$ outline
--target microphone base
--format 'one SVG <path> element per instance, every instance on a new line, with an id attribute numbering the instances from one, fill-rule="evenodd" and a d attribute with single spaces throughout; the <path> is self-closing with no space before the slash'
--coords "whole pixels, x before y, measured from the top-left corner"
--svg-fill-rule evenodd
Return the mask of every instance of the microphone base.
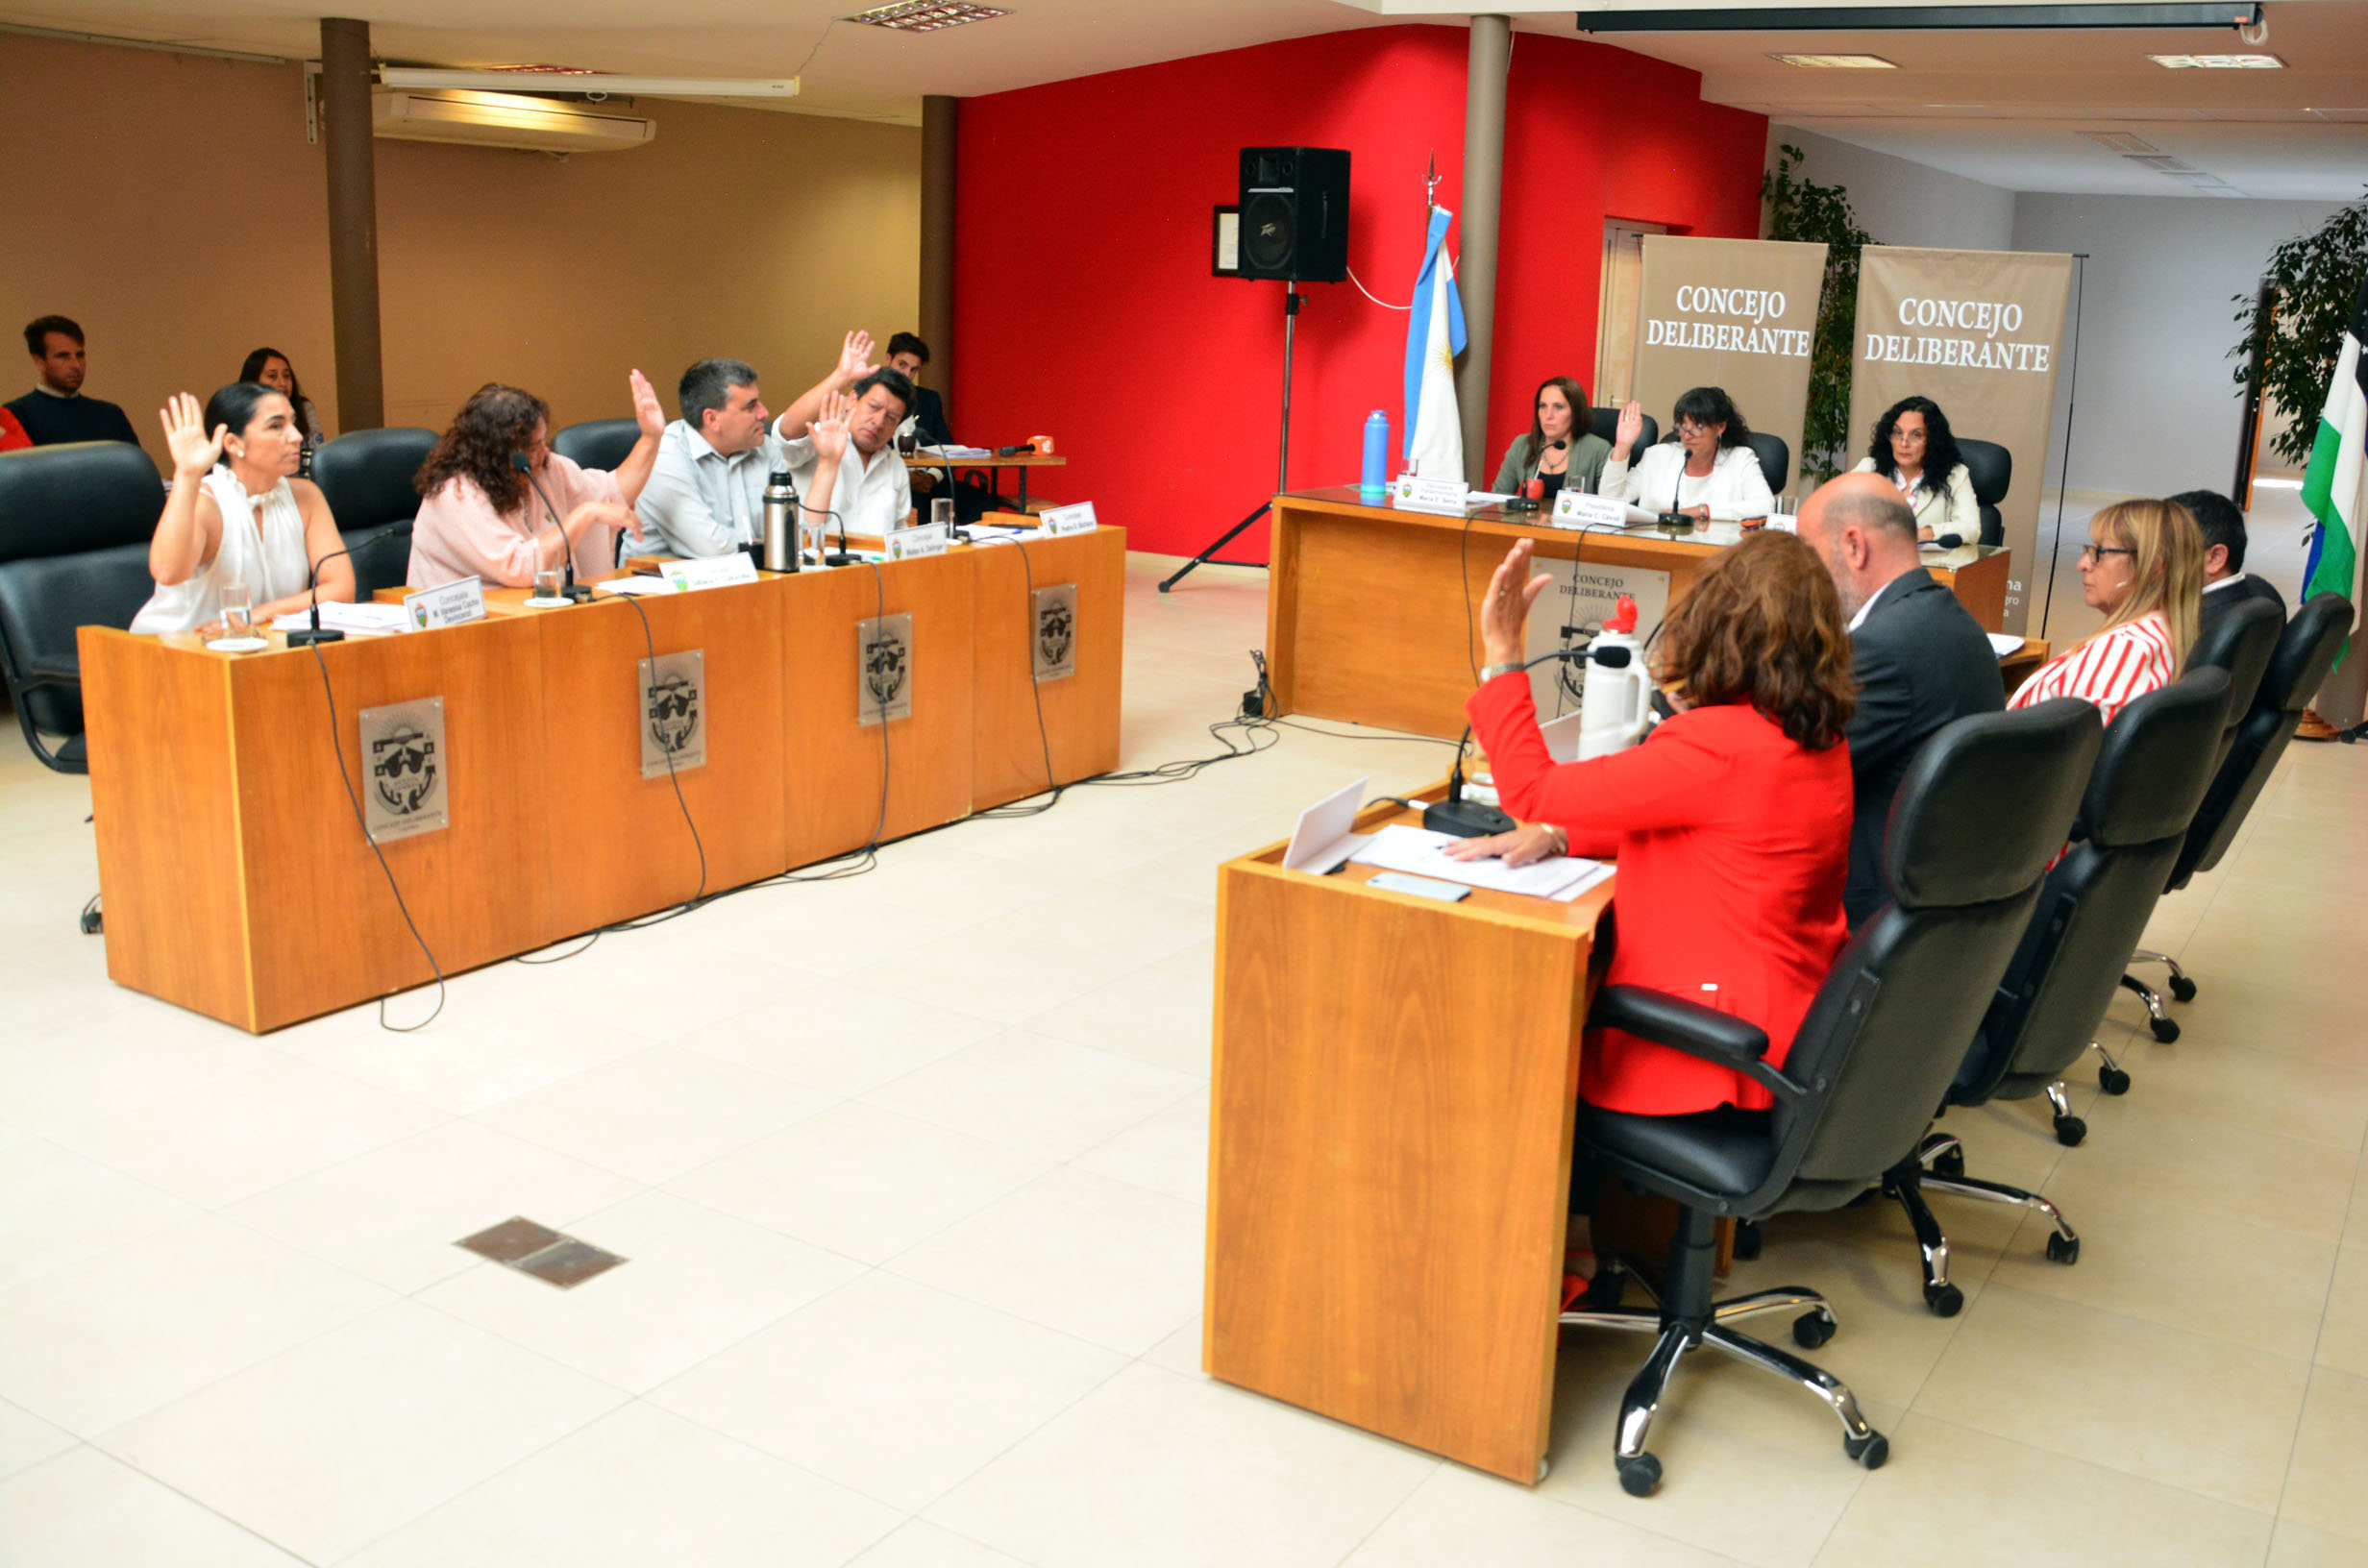
<path id="1" fill-rule="evenodd" d="M 1422 824 L 1426 830 L 1466 838 L 1481 837 L 1513 831 L 1517 825 L 1514 819 L 1496 807 L 1475 800 L 1465 799 L 1436 802 L 1425 808 Z"/>
<path id="2" fill-rule="evenodd" d="M 852 553 L 842 551 L 834 551 L 822 556 L 822 564 L 830 567 L 843 567 L 860 563 L 860 557 Z"/>
<path id="3" fill-rule="evenodd" d="M 345 640 L 346 634 L 343 630 L 332 628 L 293 628 L 284 633 L 286 644 L 291 648 L 339 642 Z"/>
<path id="4" fill-rule="evenodd" d="M 1698 521 L 1690 513 L 1670 511 L 1662 513 L 1658 520 L 1658 527 L 1674 533 L 1692 533 Z"/>
<path id="5" fill-rule="evenodd" d="M 572 603 L 587 603 L 593 601 L 596 597 L 595 591 L 591 586 L 572 583 L 562 587 L 561 596 Z"/>

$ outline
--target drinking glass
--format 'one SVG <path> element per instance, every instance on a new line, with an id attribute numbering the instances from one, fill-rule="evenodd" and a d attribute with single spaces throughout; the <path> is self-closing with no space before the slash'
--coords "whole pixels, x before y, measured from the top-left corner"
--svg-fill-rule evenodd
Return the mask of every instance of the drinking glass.
<path id="1" fill-rule="evenodd" d="M 533 572 L 532 586 L 533 597 L 539 600 L 552 600 L 562 597 L 562 571 L 556 567 L 539 567 Z"/>
<path id="2" fill-rule="evenodd" d="M 247 639 L 253 634 L 253 606 L 251 587 L 242 581 L 230 581 L 222 586 L 222 621 L 225 639 Z"/>
<path id="3" fill-rule="evenodd" d="M 930 519 L 932 524 L 950 532 L 955 519 L 954 502 L 950 498 L 933 498 L 930 503 Z"/>

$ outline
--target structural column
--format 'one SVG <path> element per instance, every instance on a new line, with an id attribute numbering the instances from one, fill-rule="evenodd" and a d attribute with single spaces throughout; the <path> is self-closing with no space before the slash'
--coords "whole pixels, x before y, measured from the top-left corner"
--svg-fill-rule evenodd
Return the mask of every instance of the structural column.
<path id="1" fill-rule="evenodd" d="M 1470 22 L 1457 282 L 1468 335 L 1468 348 L 1455 373 L 1468 484 L 1482 486 L 1488 475 L 1486 445 L 1497 265 L 1507 79 L 1511 53 L 1511 23 L 1505 14 L 1473 15 Z"/>
<path id="2" fill-rule="evenodd" d="M 318 86 L 326 160 L 331 282 L 338 429 L 347 431 L 383 426 L 383 400 L 371 94 L 374 75 L 367 21 L 326 17 L 321 22 L 321 70 Z"/>
<path id="3" fill-rule="evenodd" d="M 956 194 L 955 171 L 958 98 L 931 94 L 923 99 L 919 295 L 919 331 L 933 352 L 928 373 L 946 404 L 951 423 L 954 351 L 953 290 L 954 226 Z"/>

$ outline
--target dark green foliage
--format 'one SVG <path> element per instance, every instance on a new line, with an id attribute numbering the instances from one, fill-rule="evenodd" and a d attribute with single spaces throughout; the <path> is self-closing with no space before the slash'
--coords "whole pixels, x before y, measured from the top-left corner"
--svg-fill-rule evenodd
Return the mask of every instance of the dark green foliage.
<path id="1" fill-rule="evenodd" d="M 1798 472 L 1808 484 L 1819 483 L 1848 466 L 1852 440 L 1848 426 L 1856 310 L 1862 247 L 1875 240 L 1859 226 L 1843 186 L 1819 184 L 1794 175 L 1806 158 L 1801 148 L 1787 144 L 1780 146 L 1776 168 L 1764 176 L 1762 194 L 1768 207 L 1770 239 L 1827 243 L 1829 250 L 1813 347 L 1809 396 Z"/>
<path id="2" fill-rule="evenodd" d="M 2307 464 L 2344 333 L 2364 277 L 2368 277 L 2368 199 L 2340 209 L 2315 233 L 2289 240 L 2271 254 L 2263 278 L 2273 288 L 2267 313 L 2254 294 L 2232 296 L 2242 335 L 2228 356 L 2238 361 L 2232 380 L 2246 384 L 2257 341 L 2262 345 L 2261 390 L 2293 417 L 2271 444 L 2272 452 L 2299 469 Z"/>

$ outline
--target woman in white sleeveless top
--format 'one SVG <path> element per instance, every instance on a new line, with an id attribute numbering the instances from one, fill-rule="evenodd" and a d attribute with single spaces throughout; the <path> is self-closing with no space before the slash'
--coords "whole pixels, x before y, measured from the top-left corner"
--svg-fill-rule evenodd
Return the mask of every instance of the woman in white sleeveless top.
<path id="1" fill-rule="evenodd" d="M 310 602 L 308 581 L 313 563 L 344 548 L 325 500 L 315 485 L 295 476 L 305 441 L 286 397 L 264 385 L 242 382 L 224 387 L 209 400 L 202 418 L 194 397 L 179 393 L 160 415 L 174 464 L 175 481 L 151 545 L 150 567 L 158 590 L 130 625 L 135 633 L 199 631 L 210 635 L 221 629 L 223 584 L 235 581 L 248 585 L 257 627 Z M 349 558 L 341 555 L 320 567 L 319 599 L 352 601 L 356 583 Z"/>

